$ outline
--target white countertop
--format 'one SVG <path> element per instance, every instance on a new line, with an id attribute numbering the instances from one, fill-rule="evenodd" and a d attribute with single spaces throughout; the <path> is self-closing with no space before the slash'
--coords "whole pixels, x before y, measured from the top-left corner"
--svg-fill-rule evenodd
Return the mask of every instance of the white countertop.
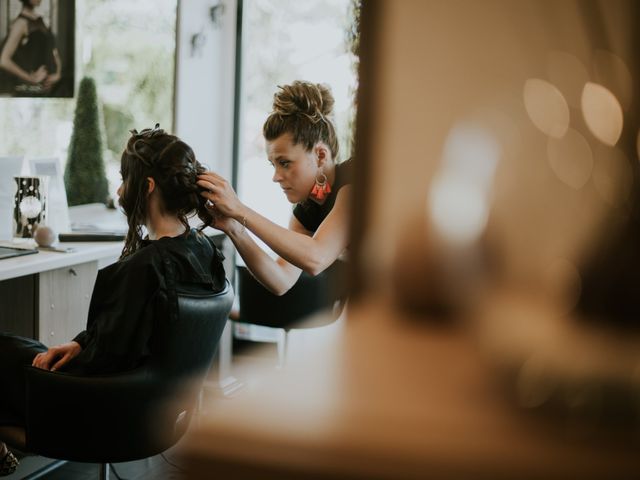
<path id="1" fill-rule="evenodd" d="M 47 251 L 40 251 L 36 254 L 21 256 L 0 260 L 0 281 L 18 277 L 42 272 L 106 258 L 113 258 L 119 256 L 123 246 L 122 242 L 93 242 L 71 243 L 65 242 L 59 246 L 66 247 L 71 247 L 76 250 L 70 253 L 66 253 Z"/>
<path id="2" fill-rule="evenodd" d="M 37 254 L 14 257 L 0 260 L 0 281 L 18 277 L 28 275 L 102 259 L 113 259 L 119 257 L 124 243 L 118 240 L 117 242 L 66 242 L 57 244 L 58 247 L 68 247 L 73 248 L 75 252 L 67 253 L 40 250 Z M 107 209 L 103 204 L 89 204 L 69 208 L 70 218 L 73 226 L 82 226 L 90 229 L 99 228 L 103 230 L 126 231 L 127 225 L 124 215 L 119 210 Z"/>

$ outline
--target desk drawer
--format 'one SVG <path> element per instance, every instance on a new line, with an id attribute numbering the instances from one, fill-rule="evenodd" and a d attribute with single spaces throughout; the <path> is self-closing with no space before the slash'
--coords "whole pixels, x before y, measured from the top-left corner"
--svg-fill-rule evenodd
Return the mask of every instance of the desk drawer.
<path id="1" fill-rule="evenodd" d="M 94 261 L 39 273 L 39 316 L 37 324 L 37 338 L 48 347 L 69 341 L 85 328 L 91 295 L 97 274 L 98 262 Z"/>

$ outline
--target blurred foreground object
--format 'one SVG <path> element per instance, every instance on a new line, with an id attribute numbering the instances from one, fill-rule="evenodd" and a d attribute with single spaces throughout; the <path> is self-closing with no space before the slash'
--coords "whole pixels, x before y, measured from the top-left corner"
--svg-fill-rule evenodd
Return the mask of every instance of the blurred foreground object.
<path id="1" fill-rule="evenodd" d="M 243 480 L 345 479 L 390 480 L 433 478 L 541 479 L 560 478 L 632 478 L 640 472 L 637 457 L 637 444 L 598 436 L 587 442 L 577 441 L 574 430 L 562 422 L 539 422 L 512 407 L 496 386 L 493 375 L 467 335 L 439 328 L 425 328 L 416 317 L 398 313 L 385 302 L 370 302 L 348 312 L 344 337 L 291 355 L 286 369 L 274 372 L 255 386 L 250 386 L 230 401 L 218 402 L 196 429 L 187 434 L 184 445 L 187 478 L 208 479 L 213 471 L 219 476 Z"/>
<path id="2" fill-rule="evenodd" d="M 373 298 L 391 292 L 390 300 L 398 310 L 409 310 L 424 323 L 466 324 L 520 406 L 554 411 L 563 420 L 580 423 L 590 436 L 613 427 L 618 434 L 638 440 L 640 429 L 640 317 L 640 260 L 639 104 L 640 64 L 634 48 L 640 43 L 640 3 L 621 0 L 549 2 L 464 1 L 412 3 L 402 6 L 379 4 L 376 52 L 368 71 L 371 97 L 365 108 L 357 169 L 368 173 L 368 186 L 361 191 L 359 224 L 352 241 L 361 267 L 358 273 L 361 299 Z"/>
<path id="3" fill-rule="evenodd" d="M 291 368 L 213 416 L 190 439 L 189 457 L 195 479 L 214 471 L 239 478 L 390 479 L 423 478 L 638 478 L 640 342 L 617 313 L 634 310 L 634 285 L 623 281 L 640 268 L 633 246 L 637 181 L 637 54 L 640 3 L 629 1 L 448 1 L 365 2 L 362 9 L 361 63 L 351 246 L 356 270 L 343 339 L 289 363 Z M 619 311 L 591 307 L 588 299 L 613 299 L 600 284 L 619 284 Z M 560 415 L 534 415 L 529 409 L 555 405 Z M 617 237 L 628 248 L 606 248 Z"/>

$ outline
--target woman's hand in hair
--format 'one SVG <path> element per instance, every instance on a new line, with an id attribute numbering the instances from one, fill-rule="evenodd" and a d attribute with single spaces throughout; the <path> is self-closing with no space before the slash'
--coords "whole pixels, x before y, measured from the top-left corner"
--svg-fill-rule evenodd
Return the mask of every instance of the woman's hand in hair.
<path id="1" fill-rule="evenodd" d="M 243 218 L 244 206 L 238 198 L 236 193 L 225 178 L 213 172 L 206 172 L 199 176 L 197 183 L 204 191 L 200 194 L 214 204 L 216 212 L 225 216 L 237 219 Z"/>
<path id="2" fill-rule="evenodd" d="M 56 371 L 75 357 L 81 352 L 82 348 L 77 342 L 72 341 L 67 343 L 52 347 L 45 352 L 40 353 L 36 355 L 32 363 L 32 366 L 46 370 Z"/>
<path id="3" fill-rule="evenodd" d="M 215 205 L 208 208 L 213 217 L 213 220 L 210 226 L 223 232 L 228 235 L 233 235 L 238 233 L 242 231 L 242 225 L 231 217 L 225 215 L 220 212 Z"/>

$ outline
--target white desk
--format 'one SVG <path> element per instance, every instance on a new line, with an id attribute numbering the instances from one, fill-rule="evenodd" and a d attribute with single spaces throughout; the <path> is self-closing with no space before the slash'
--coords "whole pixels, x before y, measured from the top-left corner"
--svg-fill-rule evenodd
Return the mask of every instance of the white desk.
<path id="1" fill-rule="evenodd" d="M 36 338 L 47 345 L 67 342 L 85 327 L 91 294 L 98 269 L 116 261 L 122 250 L 123 242 L 86 242 L 82 243 L 64 243 L 59 246 L 75 248 L 74 252 L 68 253 L 40 251 L 36 254 L 0 260 L 0 331 L 7 331 L 25 336 Z M 108 210 L 101 203 L 70 208 L 70 215 L 73 222 L 86 224 L 92 222 L 104 228 L 116 228 L 121 231 L 127 225 L 124 217 L 118 210 Z"/>

